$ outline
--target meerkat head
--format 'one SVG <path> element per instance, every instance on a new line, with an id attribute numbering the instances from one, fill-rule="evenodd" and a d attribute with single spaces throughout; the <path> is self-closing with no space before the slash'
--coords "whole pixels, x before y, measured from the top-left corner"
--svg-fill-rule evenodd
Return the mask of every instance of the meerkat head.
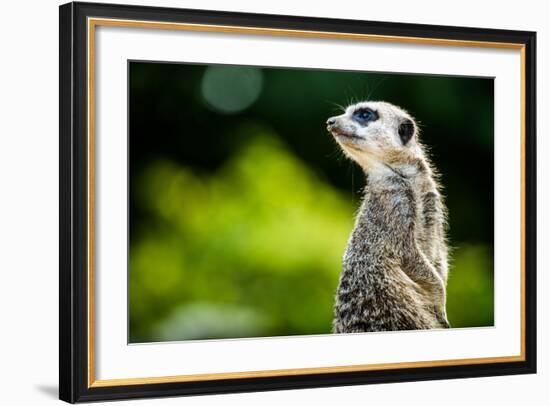
<path id="1" fill-rule="evenodd" d="M 417 141 L 417 126 L 413 118 L 405 111 L 389 103 L 383 102 L 361 102 L 348 107 L 343 114 L 329 118 L 327 122 L 327 128 L 341 147 L 346 155 L 358 163 L 365 171 L 370 172 L 382 167 L 389 167 L 403 166 L 415 164 L 422 155 L 422 150 Z"/>

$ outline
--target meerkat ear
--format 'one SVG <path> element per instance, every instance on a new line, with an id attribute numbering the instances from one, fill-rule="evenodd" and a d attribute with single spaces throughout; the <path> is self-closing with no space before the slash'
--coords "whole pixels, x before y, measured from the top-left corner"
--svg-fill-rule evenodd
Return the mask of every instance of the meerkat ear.
<path id="1" fill-rule="evenodd" d="M 413 123 L 410 119 L 406 119 L 399 125 L 398 132 L 398 133 L 403 144 L 404 145 L 406 145 L 412 137 L 414 135 L 415 127 Z"/>

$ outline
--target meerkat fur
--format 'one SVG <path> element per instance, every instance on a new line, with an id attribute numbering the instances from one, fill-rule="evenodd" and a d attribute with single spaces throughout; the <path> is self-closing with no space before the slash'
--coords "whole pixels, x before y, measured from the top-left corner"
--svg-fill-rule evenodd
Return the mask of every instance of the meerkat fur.
<path id="1" fill-rule="evenodd" d="M 334 311 L 333 332 L 340 333 L 425 329 L 449 327 L 446 314 L 446 285 L 448 273 L 448 253 L 446 237 L 446 210 L 434 170 L 418 137 L 419 133 L 415 120 L 404 110 L 387 102 L 361 102 L 348 107 L 343 114 L 328 119 L 327 128 L 346 155 L 358 164 L 364 170 L 367 179 L 364 196 L 344 255 Z"/>

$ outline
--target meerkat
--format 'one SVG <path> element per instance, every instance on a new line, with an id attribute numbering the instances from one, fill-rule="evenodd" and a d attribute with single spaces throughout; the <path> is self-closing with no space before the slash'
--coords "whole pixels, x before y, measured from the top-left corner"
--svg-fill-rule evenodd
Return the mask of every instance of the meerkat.
<path id="1" fill-rule="evenodd" d="M 387 102 L 362 102 L 348 107 L 344 114 L 327 119 L 327 128 L 346 155 L 358 164 L 364 171 L 367 179 L 364 195 L 343 259 L 343 266 L 339 281 L 334 311 L 333 332 L 340 333 L 446 328 L 450 327 L 446 313 L 446 285 L 448 273 L 448 251 L 446 239 L 446 210 L 434 170 L 418 137 L 417 123 L 406 111 Z"/>

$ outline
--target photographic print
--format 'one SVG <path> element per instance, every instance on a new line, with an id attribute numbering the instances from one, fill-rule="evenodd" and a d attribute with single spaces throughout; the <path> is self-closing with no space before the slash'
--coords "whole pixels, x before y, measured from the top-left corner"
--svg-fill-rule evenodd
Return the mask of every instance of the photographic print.
<path id="1" fill-rule="evenodd" d="M 60 399 L 71 402 L 288 389 L 536 373 L 536 253 L 535 32 L 118 5 L 70 3 L 60 6 Z"/>
<path id="2" fill-rule="evenodd" d="M 129 142 L 129 343 L 428 329 L 493 327 L 494 151 L 494 78 L 248 66 L 171 63 L 128 61 Z"/>

